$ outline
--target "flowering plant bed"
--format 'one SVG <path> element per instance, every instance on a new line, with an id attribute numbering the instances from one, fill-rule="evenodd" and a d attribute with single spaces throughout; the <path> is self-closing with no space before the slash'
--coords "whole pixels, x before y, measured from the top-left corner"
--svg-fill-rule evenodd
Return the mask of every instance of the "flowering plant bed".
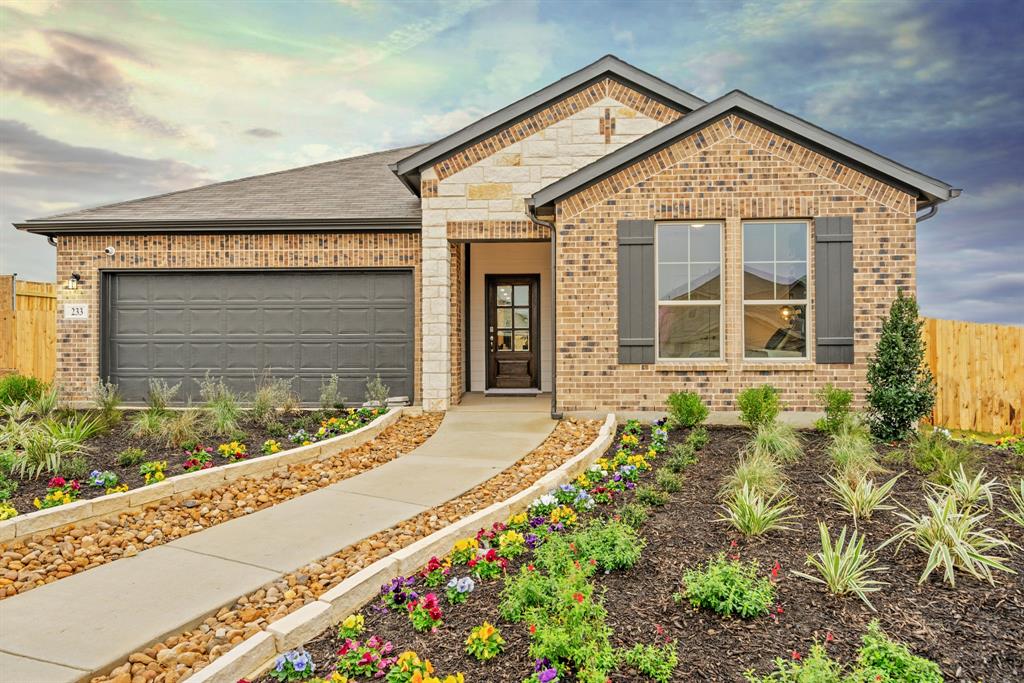
<path id="1" fill-rule="evenodd" d="M 594 681 L 775 680 L 869 681 L 1018 680 L 1024 670 L 1024 625 L 1018 615 L 1024 603 L 1024 550 L 1007 544 L 987 550 L 1012 572 L 993 570 L 992 584 L 957 568 L 955 587 L 938 570 L 924 577 L 928 555 L 886 541 L 898 533 L 902 514 L 911 517 L 926 512 L 926 476 L 909 464 L 913 456 L 889 445 L 880 449 L 876 476 L 883 482 L 902 472 L 891 488 L 889 502 L 856 523 L 856 531 L 886 570 L 879 575 L 885 586 L 859 585 L 871 594 L 873 609 L 853 591 L 838 594 L 805 576 L 819 576 L 808 558 L 823 551 L 818 520 L 836 537 L 842 526 L 854 530 L 854 519 L 840 504 L 827 479 L 836 476 L 830 436 L 810 431 L 798 433 L 802 454 L 779 469 L 792 520 L 758 535 L 746 536 L 728 520 L 723 479 L 749 450 L 752 431 L 740 428 L 712 428 L 689 439 L 703 448 L 681 447 L 690 431 L 628 426 L 603 460 L 572 483 L 540 496 L 526 512 L 456 543 L 447 557 L 435 559 L 405 587 L 421 594 L 431 593 L 424 576 L 455 581 L 485 560 L 489 551 L 507 563 L 492 580 L 478 579 L 469 595 L 451 598 L 437 591 L 444 622 L 431 629 L 416 629 L 406 614 L 375 602 L 361 611 L 364 638 L 375 637 L 390 644 L 395 657 L 410 651 L 437 671 L 495 683 Z M 1022 473 L 995 448 L 973 447 L 973 466 L 1015 487 Z M 322 675 L 328 681 L 344 644 L 333 627 L 305 645 Z M 1021 539 L 1021 528 L 999 511 L 1012 505 L 1010 495 L 997 489 L 985 524 L 993 538 Z M 505 559 L 498 551 L 510 530 L 522 536 L 523 551 Z M 741 599 L 723 603 L 723 598 L 746 590 Z M 594 492 L 600 489 L 612 492 L 603 503 Z M 812 672 L 828 671 L 831 677 L 811 678 Z M 979 493 L 971 505 L 988 505 Z"/>
<path id="2" fill-rule="evenodd" d="M 239 419 L 238 431 L 229 438 L 206 435 L 201 438 L 188 438 L 180 447 L 169 446 L 163 437 L 134 435 L 132 431 L 134 413 L 126 413 L 121 421 L 105 431 L 82 442 L 84 449 L 79 467 L 82 471 L 79 477 L 63 476 L 67 480 L 81 479 L 83 484 L 75 495 L 46 498 L 49 490 L 47 476 L 17 478 L 17 487 L 7 502 L 22 514 L 36 510 L 34 500 L 39 499 L 43 507 L 139 488 L 174 476 L 274 454 L 292 448 L 348 433 L 368 424 L 388 409 L 344 409 L 335 413 L 313 412 L 282 415 L 281 419 L 289 426 L 270 431 L 256 422 L 243 417 Z M 91 473 L 105 474 L 110 485 L 84 485 Z M 313 434 L 312 440 L 288 440 L 287 435 L 308 428 Z M 88 417 L 88 411 L 80 411 L 83 420 Z"/>

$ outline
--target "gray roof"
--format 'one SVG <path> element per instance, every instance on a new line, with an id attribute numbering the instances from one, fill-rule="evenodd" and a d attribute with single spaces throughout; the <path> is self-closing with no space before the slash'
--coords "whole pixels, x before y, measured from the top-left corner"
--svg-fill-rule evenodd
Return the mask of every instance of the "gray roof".
<path id="1" fill-rule="evenodd" d="M 419 194 L 419 174 L 421 169 L 470 145 L 517 120 L 524 118 L 552 102 L 608 76 L 615 78 L 679 111 L 689 112 L 707 104 L 704 100 L 631 65 L 612 55 L 606 55 L 593 63 L 504 108 L 493 113 L 397 162 L 391 167 L 414 193 Z"/>
<path id="2" fill-rule="evenodd" d="M 734 111 L 743 112 L 755 121 L 830 157 L 859 169 L 879 179 L 915 193 L 924 205 L 936 204 L 959 196 L 960 191 L 946 183 L 918 172 L 757 99 L 739 90 L 734 90 L 726 95 L 590 164 L 538 191 L 527 202 L 539 209 L 580 191 L 640 160 L 658 152 L 683 137 L 711 124 Z"/>
<path id="3" fill-rule="evenodd" d="M 314 225 L 322 229 L 367 226 L 418 226 L 420 222 L 420 202 L 389 169 L 390 164 L 422 148 L 414 146 L 385 151 L 208 185 L 154 196 L 69 212 L 19 223 L 17 227 L 32 232 L 49 235 L 61 233 L 106 232 L 129 228 L 134 232 L 150 230 L 154 232 L 216 230 L 300 229 Z"/>

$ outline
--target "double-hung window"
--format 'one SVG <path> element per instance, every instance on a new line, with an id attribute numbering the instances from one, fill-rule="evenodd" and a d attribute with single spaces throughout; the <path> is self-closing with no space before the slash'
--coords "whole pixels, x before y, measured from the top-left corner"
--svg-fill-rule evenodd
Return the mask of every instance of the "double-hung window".
<path id="1" fill-rule="evenodd" d="M 744 222 L 743 227 L 743 306 L 744 358 L 807 358 L 808 291 L 808 240 L 809 228 L 807 222 Z"/>
<path id="2" fill-rule="evenodd" d="M 664 360 L 721 358 L 722 262 L 722 225 L 718 223 L 667 223 L 657 225 L 656 238 L 657 262 L 656 289 L 658 302 L 657 315 L 657 358 Z"/>

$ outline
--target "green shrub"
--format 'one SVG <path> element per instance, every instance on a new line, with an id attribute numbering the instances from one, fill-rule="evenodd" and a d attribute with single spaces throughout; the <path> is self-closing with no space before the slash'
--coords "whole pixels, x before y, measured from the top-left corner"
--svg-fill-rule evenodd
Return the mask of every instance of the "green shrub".
<path id="1" fill-rule="evenodd" d="M 148 405 L 154 411 L 164 411 L 173 401 L 181 387 L 181 383 L 171 386 L 164 380 L 159 378 L 150 378 L 148 382 L 149 387 L 148 398 Z"/>
<path id="2" fill-rule="evenodd" d="M 780 463 L 776 459 L 761 455 L 742 455 L 739 459 L 735 468 L 725 479 L 721 491 L 721 495 L 726 496 L 732 495 L 746 487 L 770 496 L 776 495 L 784 489 L 785 481 Z"/>
<path id="3" fill-rule="evenodd" d="M 619 516 L 624 523 L 636 529 L 640 529 L 649 517 L 649 509 L 646 505 L 634 501 L 622 506 L 619 511 Z M 1024 526 L 1024 522 L 1021 522 L 1022 526 Z"/>
<path id="4" fill-rule="evenodd" d="M 842 673 L 842 666 L 831 659 L 828 655 L 824 647 L 816 643 L 811 648 L 807 656 L 795 661 L 787 661 L 778 656 L 775 660 L 776 670 L 762 677 L 756 676 L 752 670 L 745 671 L 744 676 L 749 683 L 839 683 L 843 682 Z"/>
<path id="5" fill-rule="evenodd" d="M 94 404 L 99 411 L 102 419 L 108 426 L 112 426 L 120 422 L 123 416 L 119 408 L 123 401 L 117 385 L 99 379 L 91 390 L 91 398 Z"/>
<path id="6" fill-rule="evenodd" d="M 779 390 L 770 385 L 766 384 L 759 387 L 751 387 L 744 390 L 739 394 L 737 401 L 740 412 L 740 421 L 752 428 L 762 425 L 766 425 L 775 421 L 781 409 L 779 397 Z"/>
<path id="7" fill-rule="evenodd" d="M 718 519 L 729 524 L 746 536 L 757 536 L 774 530 L 785 531 L 794 529 L 787 522 L 796 519 L 796 515 L 788 514 L 792 507 L 792 498 L 767 497 L 762 492 L 745 485 L 740 490 L 735 492 L 723 502 L 724 513 Z"/>
<path id="8" fill-rule="evenodd" d="M 10 374 L 0 377 L 0 404 L 5 405 L 18 404 L 26 401 L 31 402 L 36 401 L 46 388 L 46 384 L 35 378 L 17 374 Z"/>
<path id="9" fill-rule="evenodd" d="M 747 619 L 767 614 L 775 599 L 776 587 L 768 577 L 758 577 L 759 565 L 755 562 L 742 562 L 738 560 L 726 560 L 723 553 L 704 564 L 686 571 L 683 576 L 684 589 L 677 600 L 685 599 L 694 607 L 710 610 L 726 617 L 737 616 Z"/>
<path id="10" fill-rule="evenodd" d="M 697 456 L 692 446 L 688 443 L 677 443 L 672 445 L 670 455 L 666 462 L 666 467 L 673 472 L 677 473 L 681 473 L 688 467 L 697 462 Z"/>
<path id="11" fill-rule="evenodd" d="M 869 438 L 863 432 L 853 431 L 846 431 L 841 429 L 832 439 L 827 451 L 840 477 L 845 479 L 852 484 L 874 473 L 884 471 L 878 462 L 878 456 Z"/>
<path id="12" fill-rule="evenodd" d="M 678 650 L 676 641 L 672 641 L 660 646 L 638 644 L 623 653 L 622 659 L 643 675 L 658 683 L 669 683 L 672 679 L 672 673 L 678 663 Z"/>
<path id="13" fill-rule="evenodd" d="M 801 443 L 795 429 L 790 425 L 778 422 L 770 422 L 770 423 L 758 425 L 755 433 L 745 448 L 745 453 L 754 456 L 763 456 L 771 458 L 781 463 L 793 463 L 798 461 L 802 455 Z"/>
<path id="14" fill-rule="evenodd" d="M 200 382 L 200 394 L 204 402 L 204 407 L 208 410 L 210 426 L 214 434 L 222 436 L 230 436 L 239 429 L 238 419 L 242 412 L 237 396 L 226 384 L 223 378 L 212 377 L 208 371 L 206 375 Z"/>
<path id="15" fill-rule="evenodd" d="M 265 428 L 271 423 L 277 420 L 277 414 L 290 412 L 298 407 L 298 399 L 292 388 L 293 379 L 277 378 L 265 376 L 258 379 L 249 412 L 252 419 L 255 423 Z"/>
<path id="16" fill-rule="evenodd" d="M 921 332 L 924 323 L 919 317 L 917 303 L 913 296 L 904 296 L 900 290 L 891 306 L 888 318 L 884 321 L 879 339 L 873 354 L 868 362 L 867 379 L 870 386 L 867 396 L 869 408 L 869 424 L 875 437 L 884 441 L 903 440 L 911 433 L 920 419 L 929 413 L 934 404 L 935 396 L 934 378 L 924 362 L 925 345 Z"/>
<path id="17" fill-rule="evenodd" d="M 339 378 L 335 373 L 321 380 L 319 396 L 319 406 L 321 411 L 329 412 L 342 407 L 347 399 L 340 395 Z"/>
<path id="18" fill-rule="evenodd" d="M 930 496 L 925 498 L 927 513 L 920 514 L 909 512 L 895 514 L 905 521 L 897 525 L 894 535 L 883 543 L 880 548 L 896 542 L 898 551 L 906 544 L 912 545 L 928 558 L 928 562 L 919 580 L 921 584 L 937 569 L 943 569 L 943 580 L 955 587 L 956 570 L 961 570 L 980 580 L 985 580 L 994 585 L 993 570 L 1016 573 L 1006 565 L 1006 558 L 991 553 L 996 550 L 1007 550 L 1017 547 L 996 530 L 981 526 L 988 514 L 959 510 L 953 494 L 938 498 Z"/>
<path id="19" fill-rule="evenodd" d="M 285 437 L 288 433 L 288 429 L 282 422 L 275 420 L 267 423 L 265 427 L 266 430 L 269 435 L 276 438 Z"/>
<path id="20" fill-rule="evenodd" d="M 119 452 L 116 457 L 116 461 L 120 466 L 129 467 L 133 467 L 142 463 L 148 455 L 143 449 L 135 447 L 128 447 Z"/>
<path id="21" fill-rule="evenodd" d="M 919 433 L 911 444 L 910 459 L 916 469 L 927 476 L 932 481 L 946 486 L 951 482 L 954 472 L 962 469 L 967 473 L 973 473 L 979 457 L 970 446 L 951 440 L 941 430 L 935 429 L 925 433 Z"/>
<path id="22" fill-rule="evenodd" d="M 73 440 L 57 436 L 42 428 L 26 430 L 19 438 L 21 453 L 17 455 L 11 468 L 12 472 L 23 478 L 29 477 L 38 478 L 44 471 L 53 474 L 58 473 L 65 458 L 81 453 L 81 443 Z"/>
<path id="23" fill-rule="evenodd" d="M 655 482 L 657 487 L 666 493 L 670 494 L 681 491 L 683 487 L 683 479 L 682 475 L 676 473 L 667 467 L 662 467 L 657 470 L 655 474 Z"/>
<path id="24" fill-rule="evenodd" d="M 669 426 L 673 428 L 692 428 L 703 423 L 710 412 L 698 393 L 686 391 L 671 393 L 667 399 Z"/>
<path id="25" fill-rule="evenodd" d="M 850 417 L 850 409 L 853 398 L 852 391 L 836 387 L 832 383 L 828 383 L 815 394 L 824 410 L 825 416 L 817 426 L 824 432 L 828 434 L 835 434 Z"/>
<path id="26" fill-rule="evenodd" d="M 849 683 L 874 683 L 878 681 L 925 683 L 942 683 L 944 679 L 937 664 L 926 659 L 912 654 L 905 645 L 891 641 L 882 630 L 878 621 L 872 621 L 862 640 L 863 644 L 859 652 L 855 670 L 848 679 Z"/>
<path id="27" fill-rule="evenodd" d="M 161 435 L 164 439 L 167 446 L 182 448 L 186 442 L 200 438 L 206 433 L 205 415 L 203 411 L 192 407 L 171 412 L 161 420 L 159 428 Z"/>
<path id="28" fill-rule="evenodd" d="M 709 442 L 710 438 L 707 427 L 703 426 L 699 426 L 692 429 L 687 436 L 686 443 L 696 451 L 702 450 Z"/>
<path id="29" fill-rule="evenodd" d="M 130 419 L 130 425 L 128 431 L 131 436 L 142 438 L 152 438 L 160 436 L 163 432 L 163 427 L 164 423 L 168 418 L 167 412 L 163 410 L 155 408 L 150 408 L 133 414 Z"/>
<path id="30" fill-rule="evenodd" d="M 875 511 L 896 509 L 892 506 L 883 504 L 888 498 L 894 485 L 903 474 L 899 474 L 883 484 L 878 485 L 870 478 L 863 476 L 852 483 L 847 477 L 841 476 L 837 477 L 833 476 L 826 478 L 826 483 L 835 495 L 836 503 L 850 514 L 854 519 L 855 527 L 859 520 L 870 519 Z"/>
<path id="31" fill-rule="evenodd" d="M 573 541 L 582 557 L 595 560 L 600 569 L 608 571 L 632 568 L 638 561 L 647 542 L 632 527 L 623 522 L 594 520 L 583 529 L 573 534 Z"/>
<path id="32" fill-rule="evenodd" d="M 101 433 L 106 429 L 106 424 L 100 416 L 86 413 L 77 413 L 63 421 L 49 419 L 40 423 L 40 427 L 47 432 L 57 438 L 64 439 L 80 444 Z"/>
<path id="33" fill-rule="evenodd" d="M 847 544 L 846 537 L 847 528 L 843 527 L 837 539 L 833 541 L 825 524 L 819 522 L 821 552 L 807 556 L 806 564 L 817 570 L 818 577 L 801 572 L 794 572 L 796 575 L 817 583 L 822 583 L 835 595 L 853 594 L 857 596 L 874 612 L 874 607 L 867 597 L 867 593 L 876 592 L 888 584 L 870 578 L 871 572 L 886 571 L 888 567 L 875 567 L 877 560 L 872 553 L 863 551 L 864 538 L 854 531 Z"/>
<path id="34" fill-rule="evenodd" d="M 32 401 L 32 410 L 39 418 L 46 418 L 51 416 L 56 412 L 59 401 L 59 393 L 57 387 L 47 387 L 41 392 L 39 396 Z"/>
<path id="35" fill-rule="evenodd" d="M 89 474 L 89 463 L 85 457 L 78 455 L 63 460 L 59 468 L 58 474 L 68 480 L 83 480 Z"/>
<path id="36" fill-rule="evenodd" d="M 18 482 L 15 480 L 9 477 L 6 471 L 0 471 L 0 502 L 10 500 L 16 492 L 18 488 Z"/>
<path id="37" fill-rule="evenodd" d="M 666 505 L 669 499 L 668 494 L 652 486 L 645 485 L 637 487 L 635 496 L 637 501 L 646 505 L 659 507 Z"/>
<path id="38" fill-rule="evenodd" d="M 513 622 L 523 622 L 532 609 L 542 607 L 552 599 L 553 589 L 552 581 L 546 574 L 523 566 L 515 576 L 509 576 L 506 580 L 500 596 L 499 613 L 502 619 Z"/>
<path id="39" fill-rule="evenodd" d="M 367 404 L 382 406 L 386 406 L 390 395 L 390 388 L 382 380 L 379 374 L 372 378 L 367 378 L 365 393 L 365 400 Z"/>

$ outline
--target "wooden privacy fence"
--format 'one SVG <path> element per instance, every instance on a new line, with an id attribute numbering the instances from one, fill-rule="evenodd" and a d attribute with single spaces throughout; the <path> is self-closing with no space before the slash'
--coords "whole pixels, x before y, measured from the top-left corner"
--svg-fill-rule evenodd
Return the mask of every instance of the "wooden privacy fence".
<path id="1" fill-rule="evenodd" d="M 927 361 L 936 379 L 938 391 L 932 418 L 932 424 L 949 428 L 995 433 L 1021 433 L 1024 419 L 1024 326 L 986 324 L 925 318 L 924 330 L 927 347 Z"/>
<path id="2" fill-rule="evenodd" d="M 11 275 L 0 275 L 0 374 L 15 372 L 36 377 L 46 382 L 53 382 L 56 363 L 56 336 L 57 302 L 56 283 L 17 281 Z"/>

